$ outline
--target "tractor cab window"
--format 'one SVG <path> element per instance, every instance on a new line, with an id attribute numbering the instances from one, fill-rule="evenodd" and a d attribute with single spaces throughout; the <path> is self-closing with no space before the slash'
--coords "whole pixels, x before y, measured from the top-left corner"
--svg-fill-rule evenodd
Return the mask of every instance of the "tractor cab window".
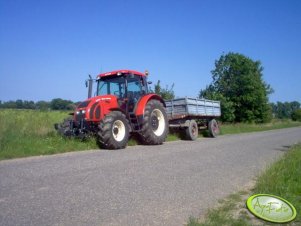
<path id="1" fill-rule="evenodd" d="M 99 80 L 98 79 L 98 84 L 97 95 L 107 95 L 109 94 L 117 96 L 119 98 L 124 98 L 125 94 L 125 81 L 124 77 L 110 77 L 106 78 L 103 78 Z"/>
<path id="2" fill-rule="evenodd" d="M 127 79 L 127 87 L 128 97 L 132 97 L 138 100 L 141 96 L 147 93 L 147 86 L 144 78 L 140 76 L 134 75 L 129 75 Z"/>
<path id="3" fill-rule="evenodd" d="M 127 82 L 127 95 L 129 99 L 134 99 L 136 103 L 136 101 L 141 97 L 141 86 L 139 78 L 137 79 L 131 79 L 129 78 Z"/>
<path id="4" fill-rule="evenodd" d="M 127 89 L 128 111 L 131 112 L 133 111 L 136 104 L 142 95 L 144 94 L 143 89 L 143 85 L 141 76 L 133 75 L 128 75 L 127 80 Z"/>

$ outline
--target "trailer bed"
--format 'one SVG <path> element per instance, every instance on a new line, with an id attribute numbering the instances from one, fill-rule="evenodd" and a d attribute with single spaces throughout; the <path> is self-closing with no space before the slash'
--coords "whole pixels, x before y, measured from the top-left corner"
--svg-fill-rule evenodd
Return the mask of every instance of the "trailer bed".
<path id="1" fill-rule="evenodd" d="M 179 98 L 167 101 L 165 101 L 166 105 L 166 109 L 167 115 L 169 120 L 188 118 L 212 118 L 219 117 L 221 116 L 221 112 L 220 101 L 215 101 L 206 99 L 190 98 L 186 97 L 184 98 Z"/>

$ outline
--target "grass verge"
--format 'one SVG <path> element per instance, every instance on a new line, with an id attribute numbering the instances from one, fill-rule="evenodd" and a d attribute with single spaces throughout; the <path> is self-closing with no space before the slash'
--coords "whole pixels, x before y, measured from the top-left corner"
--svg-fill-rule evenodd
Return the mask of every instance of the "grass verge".
<path id="1" fill-rule="evenodd" d="M 286 120 L 274 120 L 270 123 L 260 124 L 237 123 L 238 124 L 222 124 L 221 127 L 221 134 L 233 134 L 251 132 L 255 132 L 266 131 L 270 130 L 288 128 L 301 126 L 301 122 L 289 120 L 288 119 Z"/>
<path id="2" fill-rule="evenodd" d="M 206 216 L 202 221 L 196 218 L 191 217 L 188 222 L 188 226 L 204 226 L 227 225 L 243 226 L 252 225 L 278 225 L 273 223 L 269 223 L 259 219 L 250 214 L 247 209 L 245 203 L 247 198 L 253 194 L 257 194 L 261 193 L 277 195 L 287 200 L 293 204 L 297 211 L 297 216 L 295 220 L 285 225 L 301 225 L 301 157 L 301 144 L 300 144 L 293 147 L 278 161 L 270 166 L 262 175 L 258 177 L 256 184 L 253 188 L 247 191 L 244 191 L 233 194 L 221 201 L 219 206 L 213 209 L 209 210 Z"/>
<path id="3" fill-rule="evenodd" d="M 85 142 L 75 139 L 65 139 L 57 135 L 53 125 L 61 121 L 68 116 L 68 112 L 50 111 L 20 110 L 0 109 L 0 160 L 31 156 L 52 154 L 72 151 L 94 149 L 98 149 L 95 139 L 90 139 Z M 246 132 L 259 131 L 274 129 L 285 128 L 297 126 L 301 126 L 301 122 L 293 122 L 289 120 L 284 121 L 275 121 L 271 123 L 259 125 L 257 124 L 225 124 L 221 126 L 222 134 L 229 134 Z M 178 133 L 170 133 L 167 138 L 167 141 L 173 141 L 181 139 L 181 135 Z M 134 137 L 129 140 L 128 146 L 140 144 Z M 204 133 L 206 137 L 206 132 Z"/>

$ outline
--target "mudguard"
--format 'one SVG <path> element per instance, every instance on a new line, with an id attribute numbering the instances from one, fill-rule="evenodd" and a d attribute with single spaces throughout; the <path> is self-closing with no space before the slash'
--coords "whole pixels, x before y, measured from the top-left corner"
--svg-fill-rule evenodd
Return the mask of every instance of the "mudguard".
<path id="1" fill-rule="evenodd" d="M 144 96 L 138 101 L 138 102 L 136 106 L 135 112 L 136 116 L 143 116 L 144 114 L 144 110 L 146 106 L 147 102 L 153 99 L 160 101 L 164 106 L 165 108 L 166 106 L 166 105 L 164 101 L 159 95 L 155 94 L 148 94 Z"/>

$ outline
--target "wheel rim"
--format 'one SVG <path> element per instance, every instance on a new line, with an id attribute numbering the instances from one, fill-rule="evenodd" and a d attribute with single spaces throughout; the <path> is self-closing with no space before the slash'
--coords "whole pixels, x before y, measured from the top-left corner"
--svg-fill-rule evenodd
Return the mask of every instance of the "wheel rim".
<path id="1" fill-rule="evenodd" d="M 120 120 L 116 120 L 113 124 L 112 129 L 112 133 L 115 140 L 119 142 L 123 140 L 125 136 L 126 130 L 125 132 L 125 127 L 124 123 Z"/>
<path id="2" fill-rule="evenodd" d="M 151 126 L 153 131 L 156 136 L 160 136 L 164 133 L 165 127 L 165 119 L 163 113 L 158 109 L 156 109 L 152 111 L 151 116 Z"/>

